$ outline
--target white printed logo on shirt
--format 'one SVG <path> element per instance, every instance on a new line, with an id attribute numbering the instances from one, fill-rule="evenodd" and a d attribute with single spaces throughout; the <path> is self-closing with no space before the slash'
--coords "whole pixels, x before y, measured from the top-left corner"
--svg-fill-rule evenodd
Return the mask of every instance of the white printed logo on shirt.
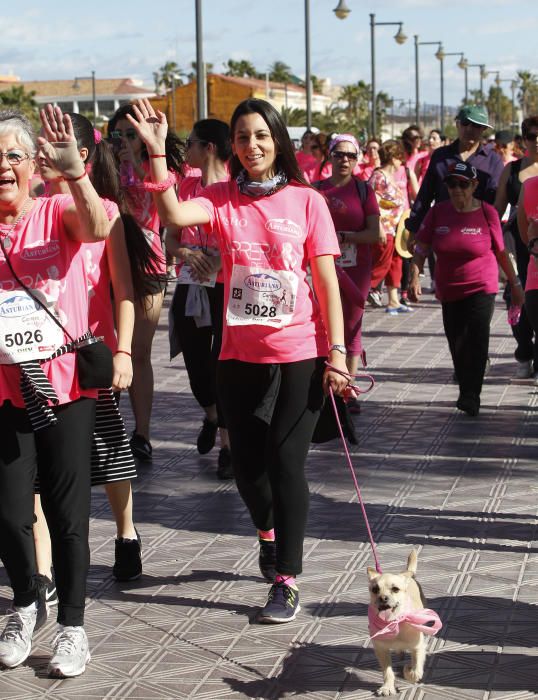
<path id="1" fill-rule="evenodd" d="M 294 272 L 286 270 L 276 270 L 234 265 L 232 272 L 226 318 L 227 324 L 231 326 L 238 325 L 262 325 L 277 328 L 281 328 L 289 324 L 292 320 L 296 302 L 298 285 L 298 277 Z"/>
<path id="2" fill-rule="evenodd" d="M 39 262 L 42 260 L 52 258 L 59 254 L 60 250 L 60 245 L 58 240 L 51 240 L 46 243 L 43 241 L 39 241 L 28 246 L 20 253 L 20 257 L 25 260 L 35 262 Z"/>
<path id="3" fill-rule="evenodd" d="M 290 219 L 285 218 L 281 219 L 275 219 L 269 219 L 265 225 L 266 230 L 280 235 L 298 239 L 302 237 L 302 230 L 300 226 Z"/>

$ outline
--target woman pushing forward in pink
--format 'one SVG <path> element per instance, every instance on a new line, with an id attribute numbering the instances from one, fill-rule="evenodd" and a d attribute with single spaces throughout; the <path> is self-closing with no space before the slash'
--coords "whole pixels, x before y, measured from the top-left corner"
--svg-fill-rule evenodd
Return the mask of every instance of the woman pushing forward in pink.
<path id="1" fill-rule="evenodd" d="M 323 401 L 323 389 L 343 393 L 348 383 L 345 377 L 325 366 L 326 357 L 336 369 L 346 373 L 343 319 L 334 259 L 340 252 L 334 226 L 322 196 L 306 185 L 299 170 L 285 126 L 276 110 L 264 100 L 250 99 L 238 104 L 231 121 L 232 158 L 230 163 L 231 179 L 208 186 L 199 197 L 180 204 L 170 186 L 164 157 L 164 143 L 168 128 L 164 114 L 155 112 L 148 101 L 140 101 L 135 109 L 136 119 L 129 119 L 148 148 L 153 182 L 162 184 L 155 196 L 162 221 L 182 227 L 210 225 L 220 244 L 224 277 L 225 323 L 217 376 L 218 389 L 230 438 L 236 482 L 259 534 L 261 574 L 273 583 L 267 602 L 258 617 L 260 622 L 277 623 L 293 621 L 300 607 L 295 577 L 302 572 L 303 541 L 307 517 L 309 493 L 304 471 L 309 444 Z M 306 280 L 307 265 L 311 266 L 315 298 Z"/>

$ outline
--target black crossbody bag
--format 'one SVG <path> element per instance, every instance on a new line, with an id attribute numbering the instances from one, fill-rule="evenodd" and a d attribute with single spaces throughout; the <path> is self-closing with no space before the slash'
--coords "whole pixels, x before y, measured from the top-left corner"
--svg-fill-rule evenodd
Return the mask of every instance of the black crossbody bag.
<path id="1" fill-rule="evenodd" d="M 103 342 L 103 338 L 94 336 L 92 332 L 88 331 L 81 340 L 76 341 L 59 321 L 32 291 L 22 281 L 14 270 L 4 245 L 4 241 L 0 238 L 0 245 L 11 273 L 17 282 L 28 294 L 48 315 L 61 329 L 70 341 L 70 352 L 76 352 L 77 371 L 79 384 L 84 389 L 102 389 L 111 387 L 113 376 L 113 357 L 110 348 Z"/>

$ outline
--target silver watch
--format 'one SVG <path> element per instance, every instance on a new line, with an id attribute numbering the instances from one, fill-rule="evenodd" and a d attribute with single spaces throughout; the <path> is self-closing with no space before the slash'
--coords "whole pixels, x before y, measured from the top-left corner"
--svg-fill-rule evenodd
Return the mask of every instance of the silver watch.
<path id="1" fill-rule="evenodd" d="M 334 344 L 330 346 L 329 351 L 330 352 L 334 350 L 344 355 L 347 355 L 347 351 L 345 345 Z"/>

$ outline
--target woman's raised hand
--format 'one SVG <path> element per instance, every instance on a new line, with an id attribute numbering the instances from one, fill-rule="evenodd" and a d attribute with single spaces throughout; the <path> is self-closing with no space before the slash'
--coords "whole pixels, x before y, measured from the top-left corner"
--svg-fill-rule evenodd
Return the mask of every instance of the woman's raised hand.
<path id="1" fill-rule="evenodd" d="M 43 128 L 42 135 L 38 139 L 38 144 L 50 167 L 58 171 L 67 179 L 77 179 L 84 173 L 85 167 L 80 155 L 73 129 L 72 123 L 69 115 L 64 115 L 60 107 L 49 104 L 39 112 Z"/>
<path id="2" fill-rule="evenodd" d="M 127 114 L 127 118 L 135 130 L 142 141 L 144 142 L 150 153 L 164 153 L 165 142 L 168 131 L 168 126 L 165 114 L 159 110 L 156 112 L 148 99 L 139 99 L 133 106 L 135 117 Z"/>

